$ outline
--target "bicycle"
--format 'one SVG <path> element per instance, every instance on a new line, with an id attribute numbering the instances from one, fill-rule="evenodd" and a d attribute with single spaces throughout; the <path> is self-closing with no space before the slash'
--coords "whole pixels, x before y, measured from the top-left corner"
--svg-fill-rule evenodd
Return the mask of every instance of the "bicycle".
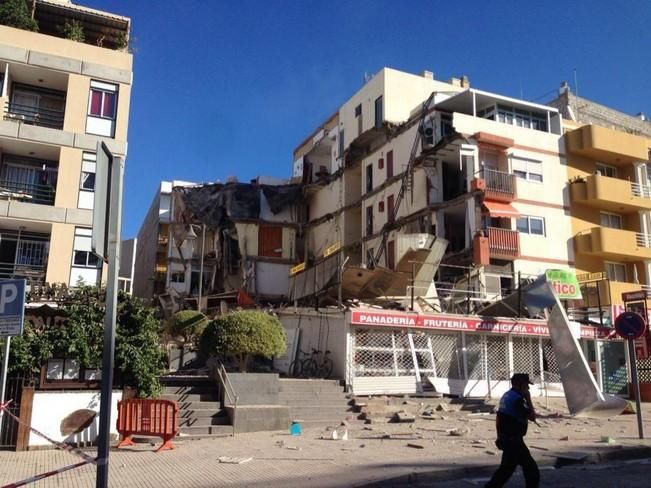
<path id="1" fill-rule="evenodd" d="M 296 359 L 290 363 L 288 370 L 288 375 L 291 377 L 298 378 L 303 377 L 303 368 L 306 361 L 310 359 L 310 355 L 306 352 L 299 349 L 297 352 Z M 303 359 L 299 359 L 299 355 L 303 355 Z"/>
<path id="2" fill-rule="evenodd" d="M 334 363 L 330 356 L 331 352 L 330 350 L 326 350 L 320 362 L 318 360 L 321 351 L 313 348 L 311 356 L 303 361 L 302 368 L 302 376 L 308 378 L 313 377 L 328 379 L 332 373 Z"/>

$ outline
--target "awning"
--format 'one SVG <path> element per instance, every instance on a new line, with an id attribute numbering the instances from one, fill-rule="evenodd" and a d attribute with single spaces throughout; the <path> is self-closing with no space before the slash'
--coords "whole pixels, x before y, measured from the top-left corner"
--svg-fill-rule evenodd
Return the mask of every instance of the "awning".
<path id="1" fill-rule="evenodd" d="M 510 204 L 506 203 L 491 201 L 483 201 L 483 206 L 485 211 L 488 212 L 491 217 L 516 218 L 520 217 L 521 213 Z"/>

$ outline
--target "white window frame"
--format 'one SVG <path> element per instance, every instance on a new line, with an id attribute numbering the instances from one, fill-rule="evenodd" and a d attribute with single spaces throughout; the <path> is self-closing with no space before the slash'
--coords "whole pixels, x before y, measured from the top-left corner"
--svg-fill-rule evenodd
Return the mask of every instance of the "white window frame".
<path id="1" fill-rule="evenodd" d="M 627 275 L 627 271 L 625 263 L 616 262 L 608 261 L 604 261 L 605 270 L 607 278 L 611 281 L 622 282 L 627 282 L 628 280 Z M 621 267 L 623 270 L 623 280 L 621 281 L 617 279 L 616 272 L 614 278 L 609 271 L 609 266 L 617 267 Z"/>
<path id="2" fill-rule="evenodd" d="M 518 178 L 530 182 L 542 184 L 544 180 L 543 162 L 541 160 L 537 160 L 512 154 L 510 156 L 510 164 L 512 172 Z M 539 176 L 540 180 L 532 176 L 533 175 Z M 517 165 L 520 167 L 516 168 L 516 162 L 521 163 Z M 524 171 L 521 169 L 524 164 Z M 538 171 L 531 171 L 535 169 Z"/>
<path id="3" fill-rule="evenodd" d="M 595 166 L 597 172 L 598 172 L 603 176 L 615 178 L 617 178 L 617 167 L 598 162 L 597 162 Z"/>
<path id="4" fill-rule="evenodd" d="M 622 216 L 619 214 L 614 213 L 605 211 L 600 211 L 600 226 L 615 229 L 621 230 L 623 221 Z M 608 220 L 608 224 L 606 226 L 602 221 L 605 216 Z M 614 219 L 618 221 L 618 225 L 612 225 Z"/>
<path id="5" fill-rule="evenodd" d="M 515 225 L 518 232 L 530 235 L 541 237 L 546 237 L 546 227 L 545 218 L 537 216 L 522 215 L 516 219 Z M 542 225 L 542 234 L 535 233 L 531 232 L 531 220 L 537 220 L 541 221 Z M 526 231 L 518 229 L 518 221 L 522 219 L 526 219 L 527 223 L 527 229 Z"/>
<path id="6" fill-rule="evenodd" d="M 94 270 L 95 283 L 86 283 L 93 285 L 97 283 L 102 265 L 102 261 L 98 258 L 89 258 L 92 254 L 91 245 L 92 229 L 81 227 L 75 227 L 71 257 L 71 271 L 70 286 L 75 286 L 77 282 L 72 282 L 72 278 L 75 274 L 75 269 L 77 275 L 82 277 L 87 276 L 91 276 Z M 85 264 L 75 264 L 75 258 L 78 253 L 86 253 L 85 258 Z"/>
<path id="7" fill-rule="evenodd" d="M 77 208 L 89 209 L 93 210 L 94 190 L 94 184 L 92 189 L 84 188 L 85 179 L 87 175 L 96 173 L 96 154 L 89 152 L 82 152 L 82 162 L 79 187 Z"/>
<path id="8" fill-rule="evenodd" d="M 87 115 L 91 117 L 99 118 L 107 120 L 115 120 L 117 115 L 118 95 L 118 85 L 91 80 L 89 94 L 88 108 Z M 101 114 L 99 115 L 91 113 L 92 97 L 92 92 L 98 92 L 102 94 L 102 97 L 100 105 L 101 109 L 100 110 Z M 104 115 L 103 112 L 104 101 L 106 94 L 112 94 L 114 97 L 113 113 L 110 115 Z"/>

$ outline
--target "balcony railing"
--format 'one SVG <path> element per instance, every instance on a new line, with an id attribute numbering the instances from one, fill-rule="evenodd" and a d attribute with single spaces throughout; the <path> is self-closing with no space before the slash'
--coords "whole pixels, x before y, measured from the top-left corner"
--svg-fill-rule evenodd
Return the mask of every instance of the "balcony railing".
<path id="1" fill-rule="evenodd" d="M 638 247 L 651 248 L 651 234 L 637 233 L 635 234 L 636 238 L 636 243 Z"/>
<path id="2" fill-rule="evenodd" d="M 20 200 L 45 205 L 54 205 L 55 199 L 55 190 L 51 185 L 29 184 L 16 182 L 5 180 L 0 180 L 0 198 Z"/>
<path id="3" fill-rule="evenodd" d="M 46 275 L 45 269 L 45 265 L 30 265 L 5 262 L 0 262 L 0 278 L 5 279 L 13 279 L 22 278 L 26 279 L 27 284 L 44 284 Z"/>
<path id="4" fill-rule="evenodd" d="M 643 198 L 651 199 L 651 186 L 641 184 L 633 182 L 631 182 L 631 191 L 633 196 Z"/>
<path id="5" fill-rule="evenodd" d="M 7 102 L 5 108 L 4 120 L 10 120 L 19 121 L 25 124 L 33 125 L 57 129 L 63 129 L 64 121 L 64 111 L 14 103 Z"/>
<path id="6" fill-rule="evenodd" d="M 485 190 L 487 198 L 500 201 L 505 201 L 509 202 L 514 200 L 516 195 L 516 188 L 517 182 L 514 174 L 486 168 L 484 168 L 478 172 L 478 176 L 484 180 L 487 189 Z"/>
<path id="7" fill-rule="evenodd" d="M 514 230 L 491 227 L 487 227 L 486 231 L 488 237 L 489 251 L 491 256 L 516 258 L 520 256 L 519 239 L 519 232 Z"/>

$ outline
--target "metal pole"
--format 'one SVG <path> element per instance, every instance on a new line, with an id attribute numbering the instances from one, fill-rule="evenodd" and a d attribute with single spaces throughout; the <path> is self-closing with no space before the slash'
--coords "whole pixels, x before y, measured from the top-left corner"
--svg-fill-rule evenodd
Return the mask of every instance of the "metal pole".
<path id="1" fill-rule="evenodd" d="M 117 157 L 110 159 L 109 200 L 108 250 L 108 278 L 106 284 L 106 306 L 104 326 L 104 339 L 102 365 L 102 380 L 101 389 L 96 488 L 107 488 L 108 484 L 110 436 L 112 396 L 116 316 L 117 306 L 118 276 L 122 202 L 122 190 L 124 167 L 124 159 Z"/>
<path id="2" fill-rule="evenodd" d="M 632 380 L 635 391 L 637 419 L 639 438 L 644 440 L 644 431 L 642 419 L 640 396 L 640 391 L 637 367 L 637 361 L 634 348 L 634 340 L 628 339 L 627 341 Z"/>
<path id="3" fill-rule="evenodd" d="M 10 348 L 10 336 L 6 336 L 4 345 L 3 350 L 3 358 L 2 373 L 0 387 L 0 404 L 4 403 L 7 378 L 8 368 L 8 364 Z M 2 424 L 1 422 L 3 414 L 3 411 L 0 410 L 0 434 L 2 434 Z"/>
<path id="4" fill-rule="evenodd" d="M 202 223 L 202 241 L 201 245 L 200 268 L 199 280 L 198 301 L 198 309 L 200 313 L 202 309 L 201 303 L 202 303 L 203 279 L 204 258 L 205 250 L 205 238 L 206 228 L 205 223 Z"/>
<path id="5" fill-rule="evenodd" d="M 411 273 L 411 307 L 410 307 L 413 312 L 414 309 L 414 298 L 415 278 L 415 263 L 412 262 Z"/>

